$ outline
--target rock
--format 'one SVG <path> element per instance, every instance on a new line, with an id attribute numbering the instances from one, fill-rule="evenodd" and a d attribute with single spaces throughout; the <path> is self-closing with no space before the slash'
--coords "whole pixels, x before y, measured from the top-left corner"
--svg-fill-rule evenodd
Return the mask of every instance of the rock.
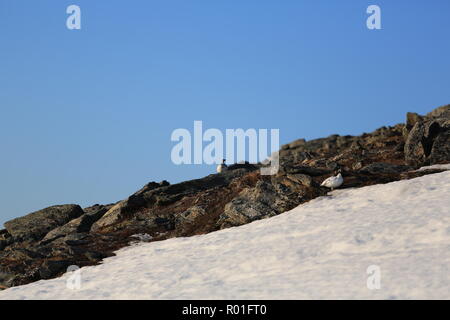
<path id="1" fill-rule="evenodd" d="M 64 237 L 64 241 L 67 245 L 72 246 L 77 246 L 87 244 L 91 242 L 85 238 L 88 238 L 88 233 L 73 233 L 75 234 L 66 235 L 68 236 Z"/>
<path id="2" fill-rule="evenodd" d="M 25 261 L 27 260 L 40 259 L 45 257 L 40 253 L 34 250 L 27 249 L 23 248 L 13 248 L 15 249 L 8 250 L 3 253 L 6 254 L 2 257 L 10 260 Z"/>
<path id="3" fill-rule="evenodd" d="M 413 169 L 409 166 L 399 165 L 387 163 L 381 163 L 377 162 L 368 165 L 360 169 L 360 172 L 364 173 L 377 174 L 384 174 L 401 173 L 405 171 Z"/>
<path id="4" fill-rule="evenodd" d="M 354 141 L 353 141 L 350 147 L 350 150 L 358 152 L 359 150 L 359 152 L 365 149 L 362 145 L 361 141 L 360 140 L 356 140 Z"/>
<path id="5" fill-rule="evenodd" d="M 103 217 L 96 222 L 92 225 L 91 231 L 95 232 L 102 228 L 103 227 L 111 225 L 117 222 L 121 219 L 122 209 L 127 208 L 128 204 L 126 200 L 118 203 L 108 210 L 103 216 Z"/>
<path id="6" fill-rule="evenodd" d="M 191 223 L 193 222 L 199 217 L 206 215 L 206 211 L 201 207 L 197 206 L 193 206 L 176 217 L 176 224 L 178 225 L 186 223 Z"/>
<path id="7" fill-rule="evenodd" d="M 61 260 L 46 260 L 41 266 L 39 269 L 39 274 L 42 279 L 49 279 L 57 275 L 63 271 L 65 271 L 66 268 L 71 265 L 71 261 Z"/>
<path id="8" fill-rule="evenodd" d="M 448 146 L 450 143 L 449 135 L 450 127 L 450 106 L 445 106 L 434 110 L 430 113 L 421 121 L 417 121 L 409 133 L 406 140 L 404 148 L 405 160 L 407 164 L 415 166 L 444 163 L 450 161 L 450 151 Z"/>
<path id="9" fill-rule="evenodd" d="M 294 141 L 288 145 L 289 147 L 289 149 L 293 149 L 307 145 L 306 144 L 306 140 L 304 139 L 299 139 Z"/>
<path id="10" fill-rule="evenodd" d="M 241 225 L 256 220 L 272 216 L 277 215 L 278 211 L 274 209 L 275 203 L 275 197 L 276 193 L 272 185 L 266 182 L 259 181 L 255 188 L 243 190 L 239 196 L 228 203 L 225 207 L 219 223 L 222 225 Z"/>
<path id="11" fill-rule="evenodd" d="M 244 175 L 253 170 L 249 168 L 243 167 L 232 170 L 228 170 L 219 175 L 213 174 L 207 176 L 203 178 L 183 182 L 176 184 L 161 186 L 147 190 L 142 189 L 125 200 L 118 203 L 106 212 L 103 217 L 92 225 L 91 231 L 98 232 L 107 227 L 112 226 L 129 217 L 134 215 L 140 209 L 149 208 L 155 205 L 159 207 L 167 206 L 172 204 L 186 196 L 188 196 L 210 189 L 227 186 L 233 180 Z"/>
<path id="12" fill-rule="evenodd" d="M 6 229 L 2 229 L 1 231 L 0 229 L 0 239 L 7 239 L 5 238 L 10 237 L 10 235 Z"/>
<path id="13" fill-rule="evenodd" d="M 291 178 L 281 176 L 277 178 L 275 177 L 269 180 L 259 180 L 253 188 L 246 188 L 235 198 L 225 205 L 224 210 L 216 224 L 221 228 L 240 225 L 261 219 L 271 217 L 293 208 L 301 202 L 315 197 L 321 193 L 320 188 L 313 188 L 302 185 L 301 180 L 314 186 L 314 183 L 309 180 L 307 176 L 295 176 L 298 178 L 293 180 Z"/>
<path id="14" fill-rule="evenodd" d="M 352 169 L 355 170 L 359 170 L 363 168 L 363 163 L 362 161 L 358 161 L 352 164 Z"/>
<path id="15" fill-rule="evenodd" d="M 141 189 L 134 194 L 134 196 L 138 196 L 145 193 L 161 187 L 168 186 L 171 184 L 165 180 L 164 180 L 158 183 L 153 181 L 147 184 Z"/>
<path id="16" fill-rule="evenodd" d="M 430 160 L 430 164 L 442 164 L 450 162 L 450 130 L 445 130 L 447 131 L 442 132 L 435 138 L 430 154 L 429 158 Z"/>
<path id="17" fill-rule="evenodd" d="M 280 166 L 280 173 L 283 174 L 283 173 L 290 174 L 298 174 L 296 173 L 305 174 L 311 176 L 320 176 L 331 173 L 333 171 L 329 169 L 319 168 L 308 166 Z"/>
<path id="18" fill-rule="evenodd" d="M 405 159 L 406 163 L 412 165 L 419 166 L 425 163 L 426 159 L 425 149 L 423 143 L 425 129 L 424 128 L 424 124 L 421 122 L 417 122 L 412 129 L 409 134 L 405 143 L 404 149 Z"/>
<path id="19" fill-rule="evenodd" d="M 108 207 L 104 206 L 97 206 L 96 210 L 90 209 L 88 213 L 86 213 L 62 226 L 54 229 L 47 233 L 43 240 L 46 241 L 51 241 L 58 238 L 63 237 L 67 235 L 72 233 L 89 232 L 93 224 L 97 221 L 108 211 Z"/>
<path id="20" fill-rule="evenodd" d="M 245 169 L 249 171 L 257 170 L 258 168 L 259 167 L 253 164 L 248 163 L 250 162 L 245 161 L 244 163 L 239 163 L 230 165 L 227 169 L 228 171 L 232 170 L 241 169 Z"/>
<path id="21" fill-rule="evenodd" d="M 437 108 L 430 112 L 425 116 L 428 118 L 441 118 L 450 119 L 450 105 L 446 105 Z"/>
<path id="22" fill-rule="evenodd" d="M 87 259 L 95 263 L 107 257 L 108 256 L 100 252 L 96 251 L 88 251 L 83 255 L 85 255 Z"/>
<path id="23" fill-rule="evenodd" d="M 0 230 L 0 250 L 2 250 L 6 248 L 10 243 L 11 241 L 11 237 L 9 233 L 8 233 L 6 229 L 2 229 L 4 230 Z"/>
<path id="24" fill-rule="evenodd" d="M 301 184 L 308 187 L 316 186 L 317 185 L 313 180 L 311 176 L 304 174 L 288 174 L 287 176 L 288 178 Z"/>
<path id="25" fill-rule="evenodd" d="M 422 122 L 423 121 L 423 117 L 416 113 L 408 112 L 406 116 L 406 127 L 408 131 L 418 122 Z"/>
<path id="26" fill-rule="evenodd" d="M 394 151 L 399 152 L 404 152 L 405 143 L 403 142 L 399 142 L 396 146 L 394 150 Z"/>
<path id="27" fill-rule="evenodd" d="M 4 224 L 7 230 L 13 237 L 21 239 L 30 239 L 39 240 L 46 235 L 49 231 L 70 221 L 80 216 L 84 213 L 79 205 L 61 205 L 49 207 L 27 215 L 23 217 L 17 218 L 9 221 Z"/>
<path id="28" fill-rule="evenodd" d="M 10 272 L 5 270 L 2 268 L 0 268 L 0 290 L 8 288 L 12 286 L 13 286 L 14 279 L 16 278 L 16 274 Z"/>
<path id="29" fill-rule="evenodd" d="M 154 239 L 153 238 L 152 236 L 146 233 L 142 233 L 138 234 L 134 234 L 129 237 L 133 239 L 132 243 L 147 242 L 149 242 Z"/>

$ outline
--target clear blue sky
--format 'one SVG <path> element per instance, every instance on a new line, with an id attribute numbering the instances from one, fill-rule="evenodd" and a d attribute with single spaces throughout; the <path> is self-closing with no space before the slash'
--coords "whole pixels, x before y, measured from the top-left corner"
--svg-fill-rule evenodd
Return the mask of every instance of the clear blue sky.
<path id="1" fill-rule="evenodd" d="M 303 137 L 310 139 L 334 134 L 358 134 L 403 121 L 406 111 L 424 113 L 440 105 L 450 103 L 450 0 L 347 1 L 329 0 L 167 0 L 161 1 L 89 0 L 53 1 L 0 0 L 0 225 L 7 220 L 54 204 L 75 203 L 85 206 L 97 203 L 108 203 L 125 198 L 151 180 L 177 182 L 206 175 L 214 170 L 214 166 L 175 166 L 170 159 L 172 131 L 177 128 L 192 128 L 194 120 L 203 120 L 205 128 L 279 128 L 281 144 Z M 66 7 L 72 4 L 80 5 L 82 12 L 82 31 L 69 31 L 66 27 Z M 366 28 L 366 8 L 372 4 L 380 5 L 382 12 L 382 30 L 371 31 Z"/>

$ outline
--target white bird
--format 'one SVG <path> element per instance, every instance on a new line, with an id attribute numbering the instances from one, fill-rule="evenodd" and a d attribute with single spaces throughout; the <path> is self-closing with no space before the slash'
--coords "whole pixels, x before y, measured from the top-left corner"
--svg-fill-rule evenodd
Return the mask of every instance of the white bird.
<path id="1" fill-rule="evenodd" d="M 332 176 L 324 180 L 321 185 L 322 186 L 330 188 L 332 192 L 334 188 L 337 188 L 343 184 L 344 180 L 341 173 L 339 172 L 337 176 Z"/>
<path id="2" fill-rule="evenodd" d="M 218 173 L 220 173 L 227 170 L 228 167 L 227 166 L 225 163 L 226 160 L 224 158 L 222 164 L 220 164 L 218 165 L 216 170 L 217 170 Z"/>

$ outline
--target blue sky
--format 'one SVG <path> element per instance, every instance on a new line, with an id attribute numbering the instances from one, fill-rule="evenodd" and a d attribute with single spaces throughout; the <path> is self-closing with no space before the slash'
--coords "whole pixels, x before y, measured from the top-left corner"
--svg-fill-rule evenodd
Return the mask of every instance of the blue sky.
<path id="1" fill-rule="evenodd" d="M 177 128 L 192 128 L 194 120 L 202 120 L 205 128 L 279 128 L 281 144 L 303 137 L 309 139 L 335 134 L 358 134 L 403 121 L 406 111 L 425 113 L 440 105 L 450 103 L 450 2 L 446 0 L 383 1 L 275 0 L 182 0 L 146 1 L 102 0 L 41 1 L 1 0 L 0 5 L 0 195 L 0 225 L 9 219 L 55 204 L 76 203 L 85 206 L 97 203 L 109 203 L 125 198 L 149 181 L 167 180 L 173 183 L 206 175 L 214 171 L 214 165 L 175 166 L 170 159 L 172 131 Z M 72 4 L 80 6 L 82 14 L 82 30 L 66 29 L 66 7 Z M 366 8 L 372 4 L 380 5 L 382 12 L 382 30 L 368 30 Z"/>

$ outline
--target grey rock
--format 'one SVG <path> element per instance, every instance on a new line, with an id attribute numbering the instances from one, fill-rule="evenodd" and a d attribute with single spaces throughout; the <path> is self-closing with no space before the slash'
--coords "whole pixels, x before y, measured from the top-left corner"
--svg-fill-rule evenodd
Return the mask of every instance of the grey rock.
<path id="1" fill-rule="evenodd" d="M 190 223 L 194 222 L 196 218 L 203 216 L 207 214 L 205 210 L 201 207 L 197 206 L 193 206 L 176 217 L 176 224 Z"/>
<path id="2" fill-rule="evenodd" d="M 417 122 L 411 130 L 408 136 L 404 146 L 405 160 L 407 164 L 413 165 L 417 166 L 425 163 L 426 159 L 425 149 L 423 143 L 424 136 L 425 130 L 423 122 Z"/>
<path id="3" fill-rule="evenodd" d="M 15 238 L 24 239 L 32 239 L 39 240 L 46 235 L 49 231 L 70 221 L 80 216 L 84 213 L 80 206 L 71 204 L 69 205 L 61 205 L 49 207 L 27 215 L 23 217 L 17 218 L 9 221 L 4 224 L 9 233 Z"/>
<path id="4" fill-rule="evenodd" d="M 329 169 L 328 169 L 312 167 L 308 166 L 285 166 L 281 165 L 280 167 L 280 171 L 283 175 L 283 173 L 290 174 L 295 174 L 299 173 L 308 175 L 313 176 L 320 176 L 331 173 L 333 171 Z"/>
<path id="5" fill-rule="evenodd" d="M 10 272 L 0 267 L 0 290 L 2 290 L 10 287 L 13 286 L 14 279 L 16 278 L 16 274 Z"/>
<path id="6" fill-rule="evenodd" d="M 234 179 L 242 176 L 252 170 L 248 168 L 239 168 L 234 170 L 228 170 L 220 174 L 212 174 L 202 178 L 183 182 L 176 184 L 154 187 L 154 185 L 146 190 L 142 189 L 128 198 L 116 204 L 104 214 L 104 216 L 92 225 L 91 231 L 97 232 L 104 228 L 117 224 L 126 217 L 134 214 L 139 209 L 150 207 L 153 205 L 164 206 L 171 204 L 179 200 L 185 196 L 192 195 L 198 192 L 213 188 L 226 186 Z"/>
<path id="7" fill-rule="evenodd" d="M 269 180 L 259 180 L 253 188 L 246 188 L 235 198 L 225 205 L 224 210 L 216 224 L 221 228 L 232 226 L 241 225 L 253 221 L 270 217 L 279 214 L 296 206 L 306 194 L 307 187 L 300 183 L 292 180 L 288 177 L 279 176 L 281 177 L 274 177 Z M 305 181 L 308 178 L 304 177 Z"/>
<path id="8" fill-rule="evenodd" d="M 249 171 L 257 170 L 258 168 L 258 166 L 250 163 L 246 161 L 242 163 L 230 164 L 232 165 L 228 166 L 227 171 L 241 169 L 245 169 Z"/>
<path id="9" fill-rule="evenodd" d="M 352 169 L 355 170 L 359 170 L 363 168 L 363 163 L 362 161 L 358 161 L 356 162 L 352 165 Z"/>
<path id="10" fill-rule="evenodd" d="M 448 146 L 450 143 L 449 137 L 450 125 L 450 121 L 444 118 L 436 118 L 438 119 L 427 120 L 423 122 L 417 122 L 411 130 L 405 143 L 404 150 L 406 163 L 415 166 L 419 166 L 431 164 L 444 163 L 450 160 L 450 151 Z"/>
<path id="11" fill-rule="evenodd" d="M 89 233 L 73 233 L 75 234 L 70 234 L 65 237 L 64 236 L 64 241 L 67 245 L 72 246 L 77 246 L 87 244 L 91 242 L 87 239 L 89 235 L 87 234 Z"/>
<path id="12" fill-rule="evenodd" d="M 423 117 L 416 113 L 408 112 L 406 116 L 406 127 L 408 131 L 418 122 L 422 122 L 424 118 L 425 117 Z"/>
<path id="13" fill-rule="evenodd" d="M 413 169 L 409 166 L 392 164 L 388 163 L 383 163 L 377 162 L 368 165 L 360 169 L 360 172 L 364 173 L 377 174 L 390 174 L 401 173 Z"/>
<path id="14" fill-rule="evenodd" d="M 43 240 L 46 241 L 51 241 L 58 238 L 63 237 L 67 235 L 72 233 L 89 232 L 93 224 L 97 221 L 108 211 L 108 207 L 102 206 L 98 206 L 97 210 L 90 210 L 90 212 L 86 213 L 62 226 L 54 229 L 47 233 Z"/>
<path id="15" fill-rule="evenodd" d="M 106 255 L 100 252 L 96 251 L 88 251 L 84 253 L 84 254 L 88 260 L 89 260 L 93 262 L 97 262 L 107 257 Z"/>
<path id="16" fill-rule="evenodd" d="M 306 144 L 306 140 L 304 139 L 299 139 L 294 141 L 289 144 L 288 143 L 289 149 L 293 149 L 307 145 Z"/>
<path id="17" fill-rule="evenodd" d="M 445 130 L 447 131 L 442 132 L 438 135 L 434 141 L 430 154 L 429 158 L 430 160 L 430 164 L 434 164 L 449 163 L 450 161 L 450 130 Z"/>
<path id="18" fill-rule="evenodd" d="M 361 141 L 359 140 L 355 140 L 351 143 L 350 148 L 353 151 L 361 151 L 365 149 L 362 145 Z"/>
<path id="19" fill-rule="evenodd" d="M 39 274 L 42 279 L 49 279 L 55 276 L 63 271 L 65 271 L 66 268 L 71 265 L 70 261 L 64 260 L 46 260 L 41 266 L 39 269 Z"/>
<path id="20" fill-rule="evenodd" d="M 273 216 L 278 214 L 278 211 L 275 206 L 276 198 L 276 191 L 270 183 L 259 181 L 254 189 L 245 189 L 241 194 L 226 205 L 219 221 L 219 224 L 224 225 L 240 225 L 264 218 Z"/>
<path id="21" fill-rule="evenodd" d="M 316 186 L 311 176 L 304 174 L 288 174 L 287 177 L 292 180 L 297 182 L 308 187 L 311 187 Z"/>

